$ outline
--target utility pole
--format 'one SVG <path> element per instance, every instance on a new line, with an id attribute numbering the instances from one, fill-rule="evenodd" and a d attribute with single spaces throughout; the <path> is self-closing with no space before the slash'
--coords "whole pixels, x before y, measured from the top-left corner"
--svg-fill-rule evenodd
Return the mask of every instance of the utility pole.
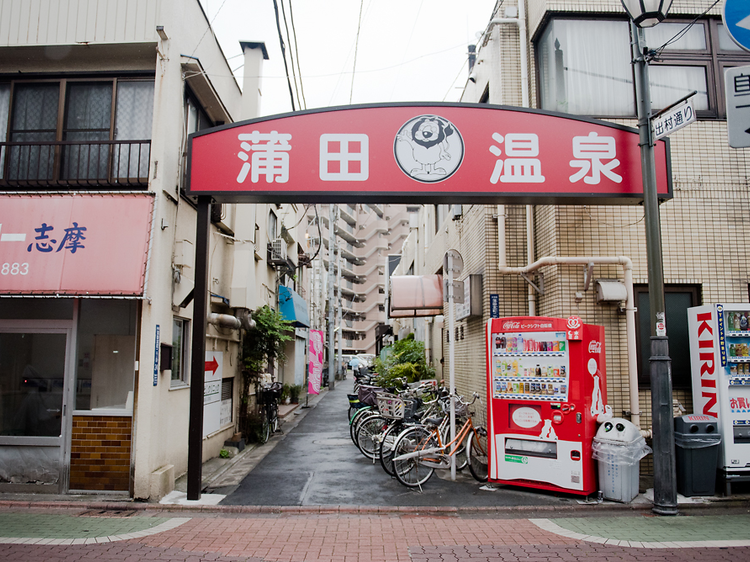
<path id="1" fill-rule="evenodd" d="M 677 515 L 676 468 L 675 464 L 671 364 L 666 328 L 662 244 L 655 168 L 654 145 L 651 128 L 651 101 L 647 51 L 642 45 L 642 30 L 631 20 L 631 30 L 634 38 L 632 50 L 635 69 L 635 79 L 638 123 L 640 138 L 644 199 L 651 335 L 650 375 L 653 437 L 654 487 L 654 512 L 663 515 Z"/>

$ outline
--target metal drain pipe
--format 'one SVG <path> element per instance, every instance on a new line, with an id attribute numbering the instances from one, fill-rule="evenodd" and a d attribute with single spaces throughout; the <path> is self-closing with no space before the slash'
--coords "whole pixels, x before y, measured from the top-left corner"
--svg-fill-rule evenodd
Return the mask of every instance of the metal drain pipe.
<path id="1" fill-rule="evenodd" d="M 603 265 L 622 265 L 624 273 L 624 282 L 627 294 L 625 311 L 626 317 L 626 334 L 628 357 L 629 398 L 632 423 L 640 429 L 640 415 L 637 368 L 635 318 L 634 293 L 633 289 L 632 262 L 629 258 L 624 256 L 614 257 L 559 257 L 549 256 L 540 259 L 524 267 L 505 267 L 502 260 L 499 268 L 500 274 L 527 274 L 549 265 L 587 265 L 591 263 Z"/>

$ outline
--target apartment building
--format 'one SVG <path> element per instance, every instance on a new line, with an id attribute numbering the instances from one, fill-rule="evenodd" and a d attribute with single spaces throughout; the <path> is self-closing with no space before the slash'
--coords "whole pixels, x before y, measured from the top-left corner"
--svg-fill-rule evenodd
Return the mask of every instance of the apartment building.
<path id="1" fill-rule="evenodd" d="M 388 254 L 398 253 L 409 232 L 407 206 L 384 204 L 360 204 L 356 205 L 340 204 L 331 206 L 321 205 L 308 208 L 308 255 L 313 258 L 313 273 L 310 297 L 313 326 L 325 326 L 328 295 L 329 279 L 333 280 L 333 304 L 336 315 L 335 326 L 342 328 L 336 331 L 336 352 L 346 355 L 362 353 L 376 354 L 382 346 L 382 331 L 386 324 L 386 263 Z M 321 237 L 324 251 L 316 252 Z M 333 234 L 330 227 L 333 212 Z"/>
<path id="2" fill-rule="evenodd" d="M 265 304 L 278 308 L 280 287 L 299 298 L 299 250 L 295 227 L 302 217 L 299 207 L 288 205 L 212 205 L 208 249 L 209 318 L 193 318 L 197 214 L 194 200 L 184 194 L 189 134 L 257 115 L 258 84 L 245 84 L 245 101 L 198 0 L 18 1 L 1 0 L 0 9 L 0 260 L 4 269 L 0 281 L 0 491 L 49 492 L 119 492 L 141 499 L 157 499 L 173 489 L 175 478 L 187 471 L 192 330 L 206 333 L 202 458 L 213 458 L 236 431 L 242 381 L 241 334 L 252 326 L 252 311 Z M 247 67 L 259 67 L 267 56 L 263 43 L 244 43 Z M 293 318 L 304 345 L 305 318 Z M 296 360 L 298 340 L 289 349 Z M 283 376 L 297 377 L 290 365 Z"/>
<path id="3" fill-rule="evenodd" d="M 583 322 L 605 326 L 607 398 L 616 416 L 637 419 L 644 430 L 651 426 L 651 396 L 648 365 L 649 351 L 648 274 L 643 206 L 635 205 L 552 205 L 536 199 L 533 205 L 464 205 L 457 208 L 429 206 L 420 210 L 417 226 L 409 238 L 398 273 L 441 274 L 445 252 L 453 248 L 462 254 L 464 266 L 460 279 L 482 275 L 482 314 L 456 321 L 456 379 L 460 392 L 485 389 L 485 322 L 492 316 L 530 315 L 560 317 L 579 316 Z M 693 91 L 697 121 L 669 136 L 673 197 L 660 203 L 667 324 L 676 412 L 692 412 L 692 406 L 686 308 L 704 303 L 748 301 L 750 251 L 743 232 L 750 205 L 746 179 L 750 170 L 750 151 L 728 147 L 724 78 L 725 68 L 750 64 L 750 54 L 732 42 L 721 21 L 721 6 L 705 0 L 675 0 L 666 21 L 644 32 L 648 46 L 659 51 L 650 67 L 653 108 L 655 112 Z M 479 41 L 462 97 L 463 102 L 533 108 L 636 128 L 636 108 L 629 22 L 619 0 L 564 1 L 530 0 L 524 3 L 501 0 Z M 546 265 L 524 276 L 501 273 L 501 267 L 524 267 L 546 257 L 576 257 L 580 256 L 625 257 L 632 261 L 636 314 L 637 373 L 631 373 L 624 301 L 597 298 L 597 281 L 624 281 L 624 271 L 620 265 Z M 434 365 L 448 355 L 446 333 L 439 318 L 433 321 L 418 320 L 407 329 L 423 329 L 426 341 L 442 342 L 442 354 L 435 354 Z M 490 311 L 490 294 L 497 297 L 497 310 Z M 636 399 L 631 399 L 631 388 L 637 384 Z"/>

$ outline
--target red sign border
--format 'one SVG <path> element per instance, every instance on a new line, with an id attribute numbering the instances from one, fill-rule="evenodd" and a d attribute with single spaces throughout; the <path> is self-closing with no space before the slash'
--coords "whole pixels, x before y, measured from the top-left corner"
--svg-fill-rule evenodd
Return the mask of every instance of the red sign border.
<path id="1" fill-rule="evenodd" d="M 513 192 L 507 191 L 495 193 L 465 191 L 437 192 L 422 190 L 406 193 L 402 191 L 346 191 L 336 190 L 274 191 L 272 186 L 265 190 L 256 189 L 252 191 L 192 190 L 191 179 L 193 139 L 231 129 L 248 125 L 314 114 L 378 108 L 470 108 L 494 111 L 508 111 L 553 117 L 639 134 L 638 129 L 611 122 L 558 112 L 514 106 L 468 103 L 430 102 L 399 102 L 327 107 L 273 115 L 222 125 L 190 134 L 188 140 L 186 194 L 190 196 L 211 196 L 216 203 L 335 203 L 339 202 L 413 204 L 540 204 L 571 205 L 637 205 L 643 202 L 643 193 L 616 195 L 580 192 L 563 195 L 557 192 Z M 654 144 L 663 143 L 666 160 L 667 193 L 657 194 L 660 202 L 673 198 L 673 188 L 670 143 L 668 138 L 662 138 Z"/>

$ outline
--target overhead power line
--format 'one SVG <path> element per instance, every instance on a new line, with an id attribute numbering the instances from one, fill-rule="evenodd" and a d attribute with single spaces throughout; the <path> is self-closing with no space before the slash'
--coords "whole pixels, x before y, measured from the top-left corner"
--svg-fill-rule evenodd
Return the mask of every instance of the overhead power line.
<path id="1" fill-rule="evenodd" d="M 277 29 L 282 55 L 284 62 L 285 69 L 288 86 L 289 87 L 290 99 L 293 111 L 296 111 L 294 95 L 291 78 L 290 79 L 289 69 L 286 56 L 286 49 L 281 28 L 279 16 L 279 12 L 277 0 L 273 0 Z"/>
<path id="2" fill-rule="evenodd" d="M 360 7 L 359 14 L 357 31 L 355 44 L 354 57 L 352 72 L 352 77 L 350 91 L 350 95 L 349 104 L 351 105 L 353 96 L 353 92 L 354 82 L 356 74 L 356 67 L 358 47 L 361 27 L 363 7 L 364 5 L 364 0 L 360 0 Z"/>
<path id="3" fill-rule="evenodd" d="M 281 9 L 286 35 L 287 43 L 291 49 L 289 54 L 292 80 L 294 84 L 294 91 L 296 95 L 297 103 L 300 108 L 303 107 L 300 99 L 299 88 L 296 70 L 295 69 L 295 60 L 294 53 L 295 45 L 292 41 L 290 35 L 290 26 L 287 20 L 286 9 L 285 10 L 284 0 L 281 0 Z"/>

